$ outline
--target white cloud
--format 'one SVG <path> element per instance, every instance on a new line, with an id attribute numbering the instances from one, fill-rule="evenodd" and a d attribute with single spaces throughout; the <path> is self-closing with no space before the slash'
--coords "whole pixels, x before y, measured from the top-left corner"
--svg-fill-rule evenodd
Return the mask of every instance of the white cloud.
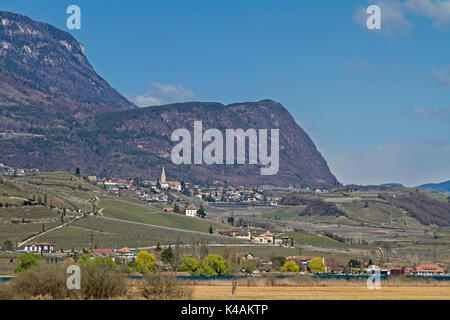
<path id="1" fill-rule="evenodd" d="M 437 80 L 439 84 L 450 87 L 450 67 L 447 67 L 446 69 L 439 71 L 434 74 L 435 79 Z"/>
<path id="2" fill-rule="evenodd" d="M 433 21 L 434 26 L 438 28 L 450 27 L 450 0 L 408 0 L 404 1 L 394 0 L 376 0 L 369 3 L 380 6 L 381 10 L 381 18 L 382 30 L 374 30 L 374 32 L 378 32 L 389 36 L 408 35 L 413 28 L 413 24 L 408 19 L 408 14 L 414 15 L 427 18 Z M 369 16 L 366 12 L 367 7 L 358 7 L 353 14 L 353 21 L 361 25 L 366 29 L 366 21 Z"/>
<path id="3" fill-rule="evenodd" d="M 450 26 L 450 0 L 407 0 L 405 4 L 405 8 L 410 12 L 414 14 L 428 18 L 432 20 L 435 26 L 439 28 L 442 27 Z"/>
<path id="4" fill-rule="evenodd" d="M 149 91 L 144 94 L 131 97 L 131 100 L 139 106 L 142 107 L 156 106 L 181 102 L 193 101 L 195 99 L 195 95 L 194 91 L 185 88 L 180 85 L 164 84 L 155 82 L 150 84 Z"/>
<path id="5" fill-rule="evenodd" d="M 422 107 L 415 106 L 409 109 L 410 114 L 411 113 L 422 118 L 429 119 L 434 119 L 445 122 L 446 123 L 450 123 L 450 107 L 445 108 L 439 107 L 424 108 Z"/>

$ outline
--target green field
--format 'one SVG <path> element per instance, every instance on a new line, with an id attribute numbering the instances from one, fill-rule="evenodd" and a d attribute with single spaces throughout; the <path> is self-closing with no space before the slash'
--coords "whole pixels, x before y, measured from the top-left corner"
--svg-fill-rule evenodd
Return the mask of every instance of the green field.
<path id="1" fill-rule="evenodd" d="M 190 218 L 183 215 L 172 214 L 159 211 L 153 207 L 144 208 L 140 206 L 113 199 L 101 199 L 98 205 L 100 208 L 104 208 L 103 213 L 104 216 L 123 220 L 144 223 L 152 225 L 202 232 L 208 232 L 212 224 L 214 229 L 223 229 L 227 227 L 202 221 L 198 219 Z"/>
<path id="2" fill-rule="evenodd" d="M 155 226 L 138 224 L 122 221 L 114 221 L 99 217 L 88 217 L 77 221 L 69 226 L 61 228 L 37 238 L 40 241 L 46 241 L 55 244 L 56 248 L 60 248 L 69 249 L 74 248 L 79 249 L 93 247 L 101 248 L 138 247 L 147 247 L 156 245 L 159 241 L 161 245 L 170 244 L 174 244 L 179 239 L 182 243 L 187 244 L 204 240 L 210 243 L 238 243 L 243 241 L 232 240 L 234 239 L 213 236 L 206 233 L 189 232 L 181 230 L 169 230 Z"/>
<path id="3" fill-rule="evenodd" d="M 298 205 L 300 206 L 279 206 L 272 209 L 267 210 L 266 212 L 262 213 L 261 217 L 269 219 L 293 220 L 295 220 L 299 218 L 299 214 L 303 212 L 306 207 L 307 206 Z"/>
<path id="4" fill-rule="evenodd" d="M 61 224 L 60 222 L 54 222 L 38 223 L 14 224 L 10 224 L 0 223 L 0 244 L 7 240 L 9 240 L 14 243 L 23 241 L 27 238 L 31 236 L 36 235 L 42 232 L 44 225 L 44 230 L 48 230 L 57 226 Z"/>
<path id="5" fill-rule="evenodd" d="M 88 216 L 64 227 L 37 237 L 36 241 L 46 241 L 55 244 L 57 249 L 85 248 L 146 247 L 162 244 L 174 244 L 178 239 L 185 244 L 205 240 L 211 243 L 232 244 L 244 244 L 245 241 L 208 235 L 211 224 L 214 231 L 228 229 L 232 227 L 221 223 L 232 215 L 238 220 L 250 223 L 253 233 L 264 232 L 261 228 L 269 230 L 278 236 L 291 236 L 298 248 L 288 248 L 275 246 L 261 247 L 250 246 L 228 247 L 229 250 L 249 251 L 258 256 L 267 258 L 276 255 L 305 255 L 338 258 L 344 265 L 351 257 L 366 261 L 370 257 L 399 265 L 413 265 L 416 261 L 421 262 L 450 264 L 450 228 L 421 224 L 415 215 L 403 208 L 405 204 L 392 201 L 394 195 L 400 198 L 415 193 L 440 201 L 448 201 L 447 196 L 438 193 L 404 188 L 385 190 L 378 192 L 363 192 L 319 194 L 298 194 L 300 200 L 320 199 L 334 204 L 345 213 L 339 216 L 314 213 L 312 217 L 302 214 L 307 205 L 251 206 L 236 204 L 225 206 L 204 203 L 208 219 L 189 218 L 180 214 L 163 212 L 162 208 L 174 204 L 158 203 L 151 205 L 137 199 L 134 190 L 122 191 L 120 197 L 112 197 L 102 188 L 91 184 L 69 173 L 53 172 L 27 177 L 0 177 L 0 202 L 16 205 L 13 207 L 0 207 L 0 246 L 6 239 L 16 243 L 61 224 L 60 215 L 64 208 L 68 209 L 65 222 L 74 217 L 74 210 L 80 209 Z M 200 206 L 201 200 L 172 192 L 172 196 Z M 34 199 L 41 203 L 47 197 L 47 206 L 23 206 L 24 201 Z M 210 253 L 222 253 L 227 247 L 210 247 Z M 379 257 L 381 245 L 388 256 Z M 97 216 L 90 216 L 95 207 Z M 439 211 L 442 207 L 432 207 Z M 49 209 L 53 206 L 59 209 Z"/>
<path id="6" fill-rule="evenodd" d="M 0 221 L 5 222 L 11 220 L 18 220 L 22 219 L 35 221 L 44 219 L 46 220 L 50 219 L 55 220 L 55 219 L 59 220 L 60 216 L 56 214 L 56 212 L 49 209 L 43 206 L 24 206 L 20 207 L 11 207 L 7 208 L 5 207 L 0 208 Z"/>

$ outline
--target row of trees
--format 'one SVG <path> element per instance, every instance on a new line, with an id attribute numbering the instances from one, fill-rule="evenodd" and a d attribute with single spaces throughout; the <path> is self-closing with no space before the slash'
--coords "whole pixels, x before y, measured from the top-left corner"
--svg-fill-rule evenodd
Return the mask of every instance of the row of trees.
<path id="1" fill-rule="evenodd" d="M 323 262 L 323 258 L 318 257 L 311 259 L 311 260 L 308 266 L 308 270 L 313 273 L 322 273 L 326 271 L 326 266 Z M 301 270 L 301 268 L 296 262 L 292 261 L 288 261 L 281 267 L 280 271 L 282 272 L 299 273 Z"/>
<path id="2" fill-rule="evenodd" d="M 215 254 L 210 254 L 201 260 L 190 257 L 183 260 L 182 264 L 180 266 L 179 270 L 188 272 L 192 275 L 205 276 L 228 276 L 232 274 L 232 271 L 229 262 L 219 255 Z"/>
<path id="3" fill-rule="evenodd" d="M 210 254 L 201 259 L 197 259 L 193 257 L 182 257 L 181 262 L 176 269 L 179 271 L 184 271 L 197 276 L 232 276 L 234 268 L 230 264 L 228 260 L 217 254 Z M 139 252 L 135 260 L 128 264 L 129 271 L 142 274 L 148 274 L 156 272 L 158 268 L 156 255 L 144 250 Z M 114 271 L 118 271 L 118 265 L 109 257 L 104 257 L 94 258 L 89 254 L 83 254 L 74 262 L 81 267 L 100 267 Z M 23 253 L 18 257 L 21 262 L 14 270 L 15 273 L 20 273 L 40 264 L 41 256 L 30 253 Z M 313 273 L 321 273 L 326 271 L 326 267 L 321 257 L 312 258 L 308 267 L 309 271 Z M 286 261 L 281 267 L 279 271 L 289 273 L 300 273 L 301 268 L 295 261 Z M 246 273 L 250 274 L 257 269 L 254 261 L 243 261 L 241 267 Z M 170 249 L 165 249 L 165 251 L 161 251 L 161 256 L 165 260 L 173 261 L 173 257 Z M 282 263 L 283 257 L 272 258 L 277 264 Z"/>
<path id="4" fill-rule="evenodd" d="M 200 260 L 190 257 L 187 258 L 183 256 L 180 265 L 177 266 L 178 271 L 183 271 L 188 272 L 192 275 L 207 276 L 226 276 L 231 275 L 231 269 L 228 261 L 223 259 L 221 255 L 211 254 Z M 136 259 L 128 264 L 130 271 L 135 273 L 146 274 L 152 273 L 158 271 L 156 255 L 142 249 L 137 255 Z M 113 270 L 117 270 L 118 267 L 111 258 L 107 257 L 98 258 L 94 259 L 90 254 L 84 254 L 78 259 L 77 264 L 83 267 L 104 265 Z M 170 249 L 164 249 L 161 253 L 162 260 L 173 262 L 173 255 Z M 30 265 L 27 261 L 27 266 Z"/>

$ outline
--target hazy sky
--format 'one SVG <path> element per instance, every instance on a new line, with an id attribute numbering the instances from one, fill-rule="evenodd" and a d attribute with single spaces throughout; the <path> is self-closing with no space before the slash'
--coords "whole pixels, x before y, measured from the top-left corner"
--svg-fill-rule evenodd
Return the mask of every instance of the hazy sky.
<path id="1" fill-rule="evenodd" d="M 145 106 L 190 100 L 211 101 L 226 103 L 261 100 L 267 98 L 281 102 L 291 113 L 312 138 L 326 159 L 333 172 L 342 183 L 373 184 L 399 182 L 409 186 L 430 182 L 439 182 L 450 179 L 450 0 L 386 0 L 382 1 L 274 0 L 181 1 L 159 0 L 116 1 L 112 0 L 78 1 L 9 0 L 0 4 L 0 9 L 24 14 L 36 20 L 47 22 L 69 32 L 85 45 L 88 58 L 98 73 L 123 94 L 136 103 Z M 366 27 L 365 7 L 377 3 L 382 9 L 382 30 L 369 31 Z M 66 8 L 73 4 L 80 5 L 82 16 L 82 30 L 66 30 Z"/>

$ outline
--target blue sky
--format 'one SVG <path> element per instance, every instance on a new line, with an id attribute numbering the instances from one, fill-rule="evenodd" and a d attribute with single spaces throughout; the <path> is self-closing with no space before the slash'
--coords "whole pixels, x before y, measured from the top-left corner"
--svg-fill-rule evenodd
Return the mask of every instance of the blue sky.
<path id="1" fill-rule="evenodd" d="M 281 102 L 313 139 L 335 175 L 342 183 L 377 184 L 387 182 L 399 182 L 409 186 L 450 179 L 450 0 L 382 0 L 378 1 L 274 0 L 219 1 L 203 0 L 178 1 L 164 0 L 106 1 L 9 0 L 0 4 L 0 10 L 13 11 L 54 25 L 73 34 L 86 48 L 86 54 L 97 72 L 124 95 L 142 106 L 191 100 L 229 103 L 269 98 Z M 381 6 L 382 30 L 367 30 L 365 10 L 371 3 Z M 80 5 L 82 16 L 82 30 L 66 30 L 66 8 L 73 4 Z"/>

